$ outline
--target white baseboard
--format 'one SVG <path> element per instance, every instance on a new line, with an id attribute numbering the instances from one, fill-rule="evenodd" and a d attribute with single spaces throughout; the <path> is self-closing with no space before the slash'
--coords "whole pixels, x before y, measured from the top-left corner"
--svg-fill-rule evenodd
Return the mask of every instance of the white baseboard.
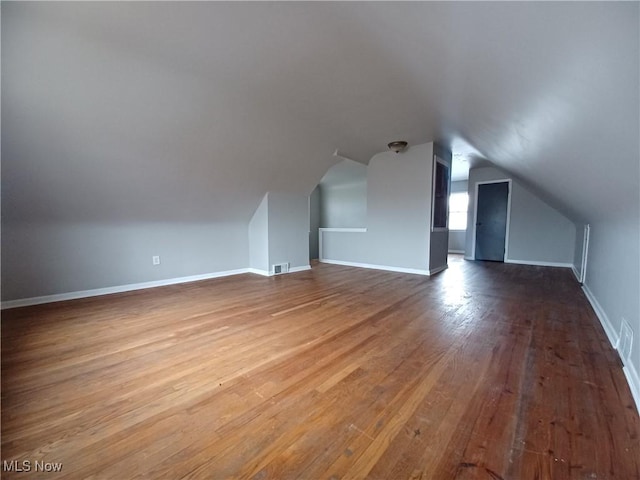
<path id="1" fill-rule="evenodd" d="M 572 271 L 574 275 L 578 281 L 579 282 L 581 281 L 579 272 L 578 271 L 575 266 L 576 265 L 572 265 L 571 268 Z"/>
<path id="2" fill-rule="evenodd" d="M 448 250 L 448 253 L 460 254 L 464 254 L 466 252 L 463 250 Z"/>
<path id="3" fill-rule="evenodd" d="M 288 273 L 294 273 L 302 271 L 310 270 L 312 266 L 308 265 L 304 265 L 302 266 L 294 267 L 290 268 Z"/>
<path id="4" fill-rule="evenodd" d="M 70 300 L 104 295 L 138 290 L 184 283 L 241 274 L 247 273 L 251 270 L 244 268 L 234 270 L 215 272 L 204 274 L 169 279 L 117 286 L 57 294 L 27 298 L 2 302 L 0 308 L 6 309 Z"/>
<path id="5" fill-rule="evenodd" d="M 583 284 L 582 288 L 605 332 L 612 347 L 617 351 L 619 346 L 619 336 L 615 331 L 608 317 L 601 306 L 587 286 Z M 623 368 L 624 373 L 638 411 L 640 412 L 640 378 L 632 362 L 628 362 Z"/>
<path id="6" fill-rule="evenodd" d="M 265 270 L 257 269 L 253 268 L 249 268 L 247 269 L 248 273 L 250 273 L 255 274 L 263 276 L 270 276 L 272 275 L 269 271 Z"/>
<path id="7" fill-rule="evenodd" d="M 318 229 L 321 232 L 353 232 L 362 233 L 367 232 L 367 228 L 358 227 L 354 228 L 327 228 L 323 227 Z"/>
<path id="8" fill-rule="evenodd" d="M 630 387 L 631 392 L 635 402 L 637 411 L 640 412 L 640 377 L 633 364 L 634 363 L 629 362 L 629 365 L 623 366 L 623 371 Z"/>
<path id="9" fill-rule="evenodd" d="M 266 277 L 274 276 L 273 272 L 261 269 L 249 268 L 246 272 L 256 274 L 263 276 L 268 276 Z M 311 265 L 302 265 L 304 266 L 293 267 L 289 269 L 290 270 L 284 274 L 293 273 L 309 270 L 311 269 Z"/>
<path id="10" fill-rule="evenodd" d="M 401 273 L 405 273 L 423 275 L 430 275 L 429 270 L 416 269 L 399 267 L 360 263 L 326 259 L 319 259 L 320 263 L 324 263 L 364 268 L 380 270 L 396 272 Z"/>
<path id="11" fill-rule="evenodd" d="M 474 258 L 465 255 L 464 258 L 466 260 L 474 261 Z"/>
<path id="12" fill-rule="evenodd" d="M 610 342 L 614 349 L 617 349 L 619 340 L 619 338 L 606 314 L 592 293 L 586 285 L 583 285 L 582 288 L 594 311 L 599 320 Z"/>
<path id="13" fill-rule="evenodd" d="M 429 270 L 429 275 L 434 275 L 448 268 L 448 265 L 446 264 Z"/>
<path id="14" fill-rule="evenodd" d="M 204 274 L 182 277 L 125 285 L 79 291 L 20 299 L 1 302 L 0 309 L 7 309 L 77 299 L 132 291 L 184 283 L 248 273 L 252 273 L 265 276 L 273 275 L 268 271 L 250 268 L 243 268 L 234 270 L 215 272 Z M 311 269 L 310 264 L 291 268 L 288 273 L 294 273 Z"/>
<path id="15" fill-rule="evenodd" d="M 573 265 L 569 263 L 552 262 L 538 261 L 527 260 L 509 259 L 509 258 L 504 261 L 504 263 L 515 264 L 527 265 L 536 266 L 561 267 L 566 268 L 571 268 Z"/>

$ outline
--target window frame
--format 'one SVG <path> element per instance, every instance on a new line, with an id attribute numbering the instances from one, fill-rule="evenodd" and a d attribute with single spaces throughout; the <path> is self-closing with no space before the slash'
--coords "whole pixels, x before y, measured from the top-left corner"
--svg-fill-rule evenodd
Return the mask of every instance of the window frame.
<path id="1" fill-rule="evenodd" d="M 432 192 L 431 199 L 432 197 L 431 214 L 431 232 L 441 232 L 448 231 L 449 219 L 449 205 L 450 183 L 450 167 L 447 162 L 435 155 L 434 156 L 432 178 Z M 444 226 L 439 225 L 435 226 L 436 214 L 436 198 L 444 198 L 446 203 L 445 212 L 445 222 Z M 438 191 L 437 187 L 442 185 L 437 184 L 438 179 L 437 176 L 438 164 L 440 164 L 444 170 L 444 176 L 445 195 L 437 195 Z"/>

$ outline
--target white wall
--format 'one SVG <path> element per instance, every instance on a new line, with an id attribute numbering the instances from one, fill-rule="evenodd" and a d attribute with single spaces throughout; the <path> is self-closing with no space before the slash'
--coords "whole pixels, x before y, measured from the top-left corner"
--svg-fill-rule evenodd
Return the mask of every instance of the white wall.
<path id="1" fill-rule="evenodd" d="M 367 171 L 367 214 L 366 233 L 352 233 L 330 232 L 324 233 L 323 250 L 324 259 L 403 268 L 425 271 L 429 270 L 429 258 L 431 202 L 433 143 L 428 143 L 411 147 L 403 153 L 383 152 L 376 155 L 371 159 Z"/>
<path id="2" fill-rule="evenodd" d="M 247 227 L 246 223 L 134 223 L 112 224 L 86 223 L 4 223 L 2 229 L 2 301 L 74 292 L 246 268 L 249 262 Z M 161 265 L 152 265 L 152 255 L 161 256 Z"/>
<path id="3" fill-rule="evenodd" d="M 430 229 L 433 143 L 428 143 L 413 147 L 402 153 L 385 152 L 375 155 L 370 162 L 368 170 L 368 204 L 367 227 L 370 238 L 369 253 L 373 263 L 414 268 L 429 268 Z"/>
<path id="4" fill-rule="evenodd" d="M 451 193 L 456 193 L 465 192 L 465 194 L 468 190 L 468 180 L 461 180 L 459 181 L 452 181 L 451 184 Z"/>
<path id="5" fill-rule="evenodd" d="M 530 192 L 508 174 L 494 167 L 484 167 L 470 170 L 468 191 L 470 199 L 468 218 L 469 234 L 466 239 L 465 256 L 471 259 L 473 250 L 473 237 L 476 184 L 482 181 L 512 179 L 511 204 L 509 235 L 507 247 L 508 251 L 507 261 L 537 263 L 561 264 L 569 266 L 573 264 L 576 232 L 576 228 L 574 223 L 534 194 Z"/>
<path id="6" fill-rule="evenodd" d="M 320 184 L 321 192 L 320 198 L 321 204 L 321 209 L 320 226 L 323 228 L 344 228 L 363 227 L 366 225 L 367 205 L 367 186 L 366 175 L 361 180 L 336 185 L 324 184 Z M 366 168 L 363 164 L 363 168 L 366 174 Z"/>
<path id="7" fill-rule="evenodd" d="M 362 164 L 346 158 L 330 168 L 322 178 L 319 185 L 320 191 L 320 228 L 345 228 L 364 227 L 367 221 L 367 165 Z"/>
<path id="8" fill-rule="evenodd" d="M 573 264 L 576 232 L 575 224 L 559 212 L 521 186 L 518 182 L 513 182 L 508 259 L 520 261 L 541 261 L 555 263 Z"/>
<path id="9" fill-rule="evenodd" d="M 450 252 L 463 253 L 465 250 L 466 235 L 466 231 L 456 230 L 458 231 L 450 231 L 449 234 L 448 251 Z"/>
<path id="10" fill-rule="evenodd" d="M 249 224 L 249 264 L 250 268 L 266 272 L 269 270 L 269 257 L 268 234 L 268 194 L 265 194 L 254 214 Z"/>
<path id="11" fill-rule="evenodd" d="M 289 263 L 291 268 L 309 266 L 309 222 L 308 197 L 300 194 L 269 192 L 263 199 L 249 223 L 135 223 L 113 224 L 83 223 L 42 223 L 34 224 L 7 222 L 2 227 L 2 302 L 160 281 L 253 268 L 267 273 L 273 263 Z M 160 256 L 160 265 L 154 266 L 151 259 L 156 255 Z"/>
<path id="12" fill-rule="evenodd" d="M 629 210 L 635 213 L 623 218 L 613 212 L 611 220 L 591 222 L 591 226 L 588 255 L 588 263 L 584 285 L 587 292 L 595 302 L 607 330 L 614 347 L 619 334 L 622 317 L 628 321 L 634 333 L 633 346 L 631 354 L 631 365 L 626 365 L 627 374 L 631 376 L 630 383 L 635 392 L 636 402 L 640 409 L 640 334 L 640 228 L 637 219 L 637 207 L 630 206 Z"/>
<path id="13" fill-rule="evenodd" d="M 280 192 L 267 192 L 254 214 L 249 226 L 249 239 L 250 267 L 258 273 L 266 275 L 273 274 L 272 268 L 274 264 L 288 263 L 291 269 L 309 267 L 309 227 L 310 223 L 309 198 L 304 195 Z"/>
<path id="14" fill-rule="evenodd" d="M 309 267 L 309 220 L 308 197 L 304 195 L 280 192 L 268 192 L 268 238 L 269 266 L 280 263 L 289 263 L 291 268 Z"/>

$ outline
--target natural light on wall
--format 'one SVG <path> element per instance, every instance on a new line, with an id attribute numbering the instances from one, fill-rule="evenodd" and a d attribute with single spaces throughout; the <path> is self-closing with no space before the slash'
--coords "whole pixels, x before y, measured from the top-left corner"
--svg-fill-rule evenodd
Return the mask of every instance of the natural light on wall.
<path id="1" fill-rule="evenodd" d="M 459 193 L 451 193 L 449 201 L 449 230 L 466 230 L 467 224 L 468 194 L 464 192 Z"/>

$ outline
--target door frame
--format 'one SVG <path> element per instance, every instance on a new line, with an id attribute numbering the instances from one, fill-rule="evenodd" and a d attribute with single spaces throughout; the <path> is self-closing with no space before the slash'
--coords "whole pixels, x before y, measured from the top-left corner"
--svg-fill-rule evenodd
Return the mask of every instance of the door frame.
<path id="1" fill-rule="evenodd" d="M 479 189 L 479 185 L 499 183 L 508 183 L 507 209 L 506 216 L 505 239 L 505 249 L 503 258 L 503 262 L 507 262 L 508 256 L 509 235 L 510 229 L 511 203 L 512 189 L 512 179 L 505 179 L 482 181 L 475 182 L 475 192 L 473 210 L 473 218 L 472 249 L 472 259 L 476 261 L 476 233 L 477 213 Z"/>

